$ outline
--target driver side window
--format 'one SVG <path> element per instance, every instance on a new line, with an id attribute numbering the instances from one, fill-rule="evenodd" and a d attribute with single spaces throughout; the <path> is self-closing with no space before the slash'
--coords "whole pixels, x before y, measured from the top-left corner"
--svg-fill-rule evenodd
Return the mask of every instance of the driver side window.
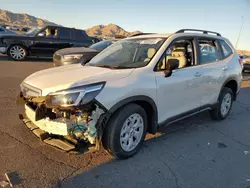
<path id="1" fill-rule="evenodd" d="M 157 71 L 167 70 L 166 69 L 168 68 L 168 60 L 172 59 L 176 59 L 180 62 L 179 63 L 178 69 L 183 68 L 194 65 L 194 53 L 192 41 L 191 39 L 186 39 L 184 40 L 177 40 L 172 43 L 167 49 L 161 58 L 157 65 Z"/>

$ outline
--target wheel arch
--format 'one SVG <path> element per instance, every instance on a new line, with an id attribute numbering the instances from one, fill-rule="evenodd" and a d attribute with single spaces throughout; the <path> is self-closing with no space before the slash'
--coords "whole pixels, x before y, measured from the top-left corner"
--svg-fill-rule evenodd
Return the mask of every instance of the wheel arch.
<path id="1" fill-rule="evenodd" d="M 29 54 L 29 50 L 28 46 L 20 42 L 15 42 L 17 43 L 12 42 L 14 43 L 9 44 L 7 48 L 7 51 L 6 51 L 9 56 L 9 51 L 11 47 L 15 45 L 19 45 L 25 48 L 27 52 L 27 56 Z"/>
<path id="2" fill-rule="evenodd" d="M 120 101 L 114 105 L 109 109 L 107 113 L 109 114 L 107 122 L 113 114 L 122 107 L 128 104 L 133 103 L 137 104 L 142 107 L 145 111 L 147 115 L 148 124 L 148 128 L 147 132 L 154 134 L 156 133 L 158 124 L 158 114 L 157 107 L 153 99 L 147 96 L 142 95 L 136 96 L 129 97 Z"/>
<path id="3" fill-rule="evenodd" d="M 239 87 L 237 81 L 237 79 L 233 77 L 231 77 L 227 79 L 224 83 L 220 91 L 221 94 L 221 92 L 224 87 L 230 88 L 233 92 L 233 100 L 235 101 L 237 97 L 237 92 Z"/>

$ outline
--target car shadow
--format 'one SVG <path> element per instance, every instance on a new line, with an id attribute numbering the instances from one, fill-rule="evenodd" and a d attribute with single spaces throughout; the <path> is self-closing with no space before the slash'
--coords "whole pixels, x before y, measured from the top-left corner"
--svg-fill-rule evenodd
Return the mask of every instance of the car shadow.
<path id="1" fill-rule="evenodd" d="M 128 159 L 124 160 L 117 160 L 113 158 L 108 162 L 92 168 L 88 171 L 69 178 L 61 183 L 60 181 L 53 187 L 57 188 L 68 187 L 90 187 L 92 188 L 99 187 L 163 187 L 156 182 L 156 180 L 151 180 L 154 182 L 154 186 L 146 185 L 150 180 L 150 174 L 154 171 L 158 174 L 166 175 L 165 179 L 168 179 L 168 183 L 164 187 L 176 187 L 176 179 L 173 175 L 167 164 L 166 166 L 162 166 L 162 155 L 163 157 L 169 148 L 169 153 L 174 152 L 171 148 L 178 147 L 178 144 L 175 145 L 172 140 L 179 140 L 185 135 L 187 130 L 191 131 L 195 131 L 196 127 L 199 126 L 201 121 L 212 121 L 209 116 L 207 112 L 202 113 L 194 116 L 170 125 L 168 126 L 162 126 L 159 130 L 155 135 L 148 134 L 145 141 L 142 146 L 139 152 L 134 156 Z M 170 138 L 170 143 L 168 144 L 173 144 L 172 146 L 168 146 L 167 142 Z M 135 182 L 140 182 L 137 186 Z"/>
<path id="2" fill-rule="evenodd" d="M 0 62 L 3 61 L 7 61 L 18 62 L 22 63 L 23 62 L 44 62 L 42 63 L 46 62 L 50 63 L 54 61 L 53 60 L 52 58 L 48 58 L 32 57 L 27 57 L 25 60 L 21 61 L 15 61 L 11 59 L 11 58 L 6 55 L 0 55 Z"/>
<path id="3" fill-rule="evenodd" d="M 210 152 L 212 151 L 206 148 L 209 146 L 208 137 L 212 142 L 214 133 L 208 131 L 209 126 L 213 126 L 215 121 L 211 119 L 208 112 L 203 112 L 194 116 L 193 116 L 167 126 L 162 126 L 159 130 L 156 135 L 152 135 L 148 134 L 144 143 L 140 151 L 134 157 L 124 160 L 120 160 L 112 159 L 105 163 L 98 166 L 94 166 L 89 170 L 73 176 L 63 181 L 59 181 L 54 187 L 75 187 L 73 188 L 82 187 L 146 187 L 180 187 L 181 177 L 177 177 L 181 174 L 178 170 L 174 172 L 173 169 L 177 170 L 176 164 L 180 165 L 183 164 L 192 158 L 192 153 L 198 153 L 199 157 L 201 152 Z M 250 84 L 242 86 L 238 102 L 235 103 L 231 113 L 227 119 L 234 118 L 237 116 L 236 110 L 243 104 L 250 105 L 247 99 L 250 92 Z M 214 164 L 215 160 L 211 159 L 205 164 Z M 215 123 L 217 127 L 224 121 Z M 200 140 L 196 138 L 200 134 Z M 194 167 L 193 171 L 198 170 Z M 203 146 L 204 142 L 207 147 Z M 192 171 L 193 166 L 189 171 Z M 197 163 L 198 166 L 202 164 Z M 204 139 L 203 136 L 207 136 Z M 185 170 L 185 164 L 183 170 Z M 151 181 L 152 185 L 149 184 Z"/>

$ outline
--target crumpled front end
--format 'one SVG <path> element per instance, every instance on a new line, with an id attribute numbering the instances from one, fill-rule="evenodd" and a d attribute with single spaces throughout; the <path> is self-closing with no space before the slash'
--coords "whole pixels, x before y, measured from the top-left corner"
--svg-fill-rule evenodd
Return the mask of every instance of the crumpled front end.
<path id="1" fill-rule="evenodd" d="M 95 146 L 94 148 L 97 149 L 99 148 L 99 144 L 100 136 L 102 132 L 102 124 L 100 119 L 105 116 L 105 108 L 100 104 L 97 101 L 93 100 L 87 104 L 79 106 L 66 107 L 52 106 L 47 106 L 45 100 L 46 102 L 46 97 L 36 96 L 24 96 L 22 92 L 18 98 L 19 105 L 21 100 L 23 104 L 24 102 L 25 112 L 22 116 L 21 114 L 20 117 L 29 129 L 43 141 L 48 144 L 55 146 L 63 150 L 68 151 L 79 149 L 82 145 Z"/>

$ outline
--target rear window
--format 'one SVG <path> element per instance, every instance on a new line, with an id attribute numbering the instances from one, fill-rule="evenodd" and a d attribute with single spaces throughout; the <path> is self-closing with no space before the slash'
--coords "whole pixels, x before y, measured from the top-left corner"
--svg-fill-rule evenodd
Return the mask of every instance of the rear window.
<path id="1" fill-rule="evenodd" d="M 224 58 L 227 58 L 228 57 L 233 53 L 232 50 L 226 42 L 222 40 L 219 40 L 219 44 L 221 45 L 222 51 Z"/>
<path id="2" fill-rule="evenodd" d="M 58 33 L 58 38 L 65 39 L 70 39 L 70 29 L 68 28 L 59 28 Z"/>
<path id="3" fill-rule="evenodd" d="M 200 39 L 198 40 L 199 44 L 200 60 L 200 64 L 204 64 L 216 62 L 220 60 L 221 60 L 221 55 L 217 46 L 215 40 L 209 39 Z"/>
<path id="4" fill-rule="evenodd" d="M 72 36 L 73 40 L 91 40 L 88 35 L 87 35 L 85 31 L 81 30 L 73 29 L 73 38 Z"/>

